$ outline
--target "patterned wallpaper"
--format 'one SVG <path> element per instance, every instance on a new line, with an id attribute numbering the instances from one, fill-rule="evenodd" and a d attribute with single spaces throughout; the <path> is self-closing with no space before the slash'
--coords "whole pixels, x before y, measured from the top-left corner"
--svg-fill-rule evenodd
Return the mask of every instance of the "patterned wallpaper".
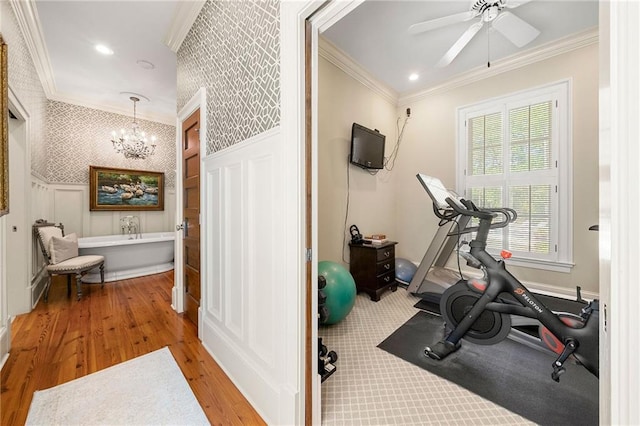
<path id="1" fill-rule="evenodd" d="M 224 0 L 208 0 L 177 53 L 177 101 L 178 112 L 203 85 L 207 90 L 207 155 L 223 149 L 277 126 L 280 121 L 279 46 L 279 0 L 244 1 Z"/>
<path id="2" fill-rule="evenodd" d="M 120 168 L 149 170 L 165 172 L 166 186 L 172 189 L 175 185 L 175 170 L 176 166 L 175 143 L 176 131 L 174 126 L 143 120 L 138 120 L 141 130 L 157 137 L 155 154 L 144 160 L 127 159 L 121 154 L 116 153 L 110 140 L 112 131 L 118 131 L 122 128 L 130 128 L 132 117 L 57 101 L 47 101 L 47 133 L 48 145 L 47 180 L 51 183 L 89 183 L 89 166 L 93 165 Z"/>
<path id="3" fill-rule="evenodd" d="M 7 45 L 9 54 L 8 63 L 9 84 L 29 114 L 31 125 L 29 139 L 31 143 L 31 164 L 32 172 L 42 179 L 46 179 L 47 159 L 45 132 L 45 125 L 47 100 L 36 70 L 24 39 L 18 25 L 13 9 L 7 1 L 0 1 L 1 31 Z"/>

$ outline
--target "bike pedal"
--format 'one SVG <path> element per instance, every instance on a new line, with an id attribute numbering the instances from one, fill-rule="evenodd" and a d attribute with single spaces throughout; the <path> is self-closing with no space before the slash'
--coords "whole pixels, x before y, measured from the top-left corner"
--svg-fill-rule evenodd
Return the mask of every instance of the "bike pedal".
<path id="1" fill-rule="evenodd" d="M 449 342 L 445 340 L 437 343 L 433 347 L 425 347 L 424 352 L 425 355 L 435 360 L 441 360 L 450 354 L 456 351 L 461 347 L 461 343 L 457 342 L 456 344 Z"/>
<path id="2" fill-rule="evenodd" d="M 554 381 L 559 382 L 560 376 L 564 374 L 566 371 L 566 369 L 562 367 L 558 369 L 557 370 L 554 366 L 554 370 L 551 375 L 551 376 Z"/>
<path id="3" fill-rule="evenodd" d="M 441 360 L 442 358 L 435 353 L 430 347 L 425 347 L 424 351 L 424 355 L 435 360 Z"/>

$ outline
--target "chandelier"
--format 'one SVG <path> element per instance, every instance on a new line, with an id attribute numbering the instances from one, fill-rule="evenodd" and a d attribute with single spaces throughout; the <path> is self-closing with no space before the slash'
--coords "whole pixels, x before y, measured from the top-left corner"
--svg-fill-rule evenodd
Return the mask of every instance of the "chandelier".
<path id="1" fill-rule="evenodd" d="M 123 153 L 126 159 L 145 159 L 149 156 L 154 154 L 156 145 L 155 143 L 156 137 L 151 135 L 151 143 L 147 144 L 148 140 L 145 132 L 140 131 L 136 118 L 136 104 L 140 99 L 133 96 L 129 98 L 133 101 L 134 106 L 133 111 L 133 121 L 131 125 L 131 130 L 127 131 L 122 128 L 119 136 L 114 130 L 112 133 L 112 140 L 113 146 L 117 153 Z"/>

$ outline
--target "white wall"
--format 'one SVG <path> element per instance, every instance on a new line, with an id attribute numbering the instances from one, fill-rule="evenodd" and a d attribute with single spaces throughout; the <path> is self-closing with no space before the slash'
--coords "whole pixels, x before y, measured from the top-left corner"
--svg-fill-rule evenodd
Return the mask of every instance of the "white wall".
<path id="1" fill-rule="evenodd" d="M 119 234 L 121 231 L 119 221 L 121 217 L 129 215 L 139 216 L 142 233 L 175 231 L 175 189 L 165 189 L 165 202 L 164 211 L 113 211 L 98 212 L 89 210 L 89 186 L 84 184 L 52 184 L 46 185 L 46 190 L 34 180 L 32 184 L 32 196 L 36 199 L 46 193 L 45 197 L 50 204 L 49 206 L 40 206 L 34 211 L 50 213 L 48 215 L 34 218 L 44 218 L 51 222 L 62 223 L 65 227 L 65 234 L 74 232 L 80 237 Z"/>
<path id="2" fill-rule="evenodd" d="M 387 141 L 394 140 L 396 117 L 402 116 L 407 106 L 411 107 L 411 118 L 407 126 L 395 169 L 391 174 L 383 172 L 375 178 L 352 167 L 350 217 L 346 225 L 357 222 L 362 232 L 385 232 L 398 242 L 396 255 L 419 263 L 437 228 L 437 223 L 428 197 L 414 176 L 419 172 L 439 177 L 448 187 L 455 188 L 456 124 L 456 109 L 478 101 L 569 78 L 573 86 L 573 201 L 574 267 L 571 273 L 556 273 L 526 268 L 511 268 L 522 281 L 546 284 L 550 290 L 571 294 L 578 284 L 587 292 L 598 293 L 598 234 L 587 229 L 590 225 L 598 223 L 598 45 L 593 44 L 522 68 L 497 75 L 478 82 L 427 97 L 396 109 L 325 60 L 320 59 L 319 104 L 319 251 L 321 260 L 325 256 L 340 260 L 346 195 L 346 169 L 350 123 L 355 121 L 367 126 L 375 126 L 388 136 Z"/>
<path id="3" fill-rule="evenodd" d="M 396 171 L 381 170 L 374 176 L 367 171 L 349 164 L 351 129 L 353 121 L 371 129 L 377 129 L 386 136 L 385 152 L 389 155 L 396 141 L 396 107 L 338 69 L 324 58 L 319 57 L 318 102 L 318 259 L 342 262 L 342 251 L 345 232 L 348 237 L 350 225 L 357 224 L 362 234 L 383 233 L 391 239 L 398 239 L 397 222 L 395 216 L 393 175 Z M 349 212 L 345 231 L 344 227 L 347 204 L 347 195 L 349 195 Z M 345 245 L 345 260 L 349 259 L 349 248 Z M 350 188 L 347 190 L 347 172 L 349 172 Z"/>
<path id="4" fill-rule="evenodd" d="M 526 268 L 512 268 L 513 272 L 523 281 L 535 282 L 572 290 L 579 284 L 584 290 L 598 293 L 598 234 L 587 230 L 589 226 L 598 223 L 598 45 L 594 44 L 589 46 L 437 95 L 432 96 L 410 105 L 412 109 L 412 124 L 406 128 L 406 141 L 398 161 L 396 220 L 402 227 L 398 229 L 399 240 L 398 255 L 414 261 L 420 260 L 436 229 L 436 220 L 427 196 L 415 178 L 415 173 L 420 172 L 439 177 L 447 187 L 455 188 L 456 122 L 456 108 L 486 99 L 569 78 L 572 82 L 573 128 L 573 205 L 574 215 L 571 221 L 574 236 L 573 249 L 575 266 L 571 273 L 556 273 Z"/>

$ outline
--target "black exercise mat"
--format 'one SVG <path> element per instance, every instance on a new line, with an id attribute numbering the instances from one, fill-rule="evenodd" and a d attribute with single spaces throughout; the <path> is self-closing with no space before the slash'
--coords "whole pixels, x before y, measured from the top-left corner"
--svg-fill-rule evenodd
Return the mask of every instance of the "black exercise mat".
<path id="1" fill-rule="evenodd" d="M 434 303 L 424 300 L 420 299 L 415 305 L 414 303 L 414 307 L 421 310 L 431 314 L 439 316 L 440 314 L 440 309 L 438 304 Z"/>
<path id="2" fill-rule="evenodd" d="M 461 349 L 441 361 L 433 360 L 424 355 L 424 347 L 441 340 L 443 333 L 443 319 L 424 312 L 419 312 L 381 343 L 378 347 L 400 358 L 461 386 L 536 423 L 544 425 L 598 425 L 599 412 L 598 379 L 582 367 L 569 362 L 565 363 L 566 371 L 557 383 L 551 380 L 552 364 L 555 359 L 552 354 L 532 349 L 508 339 L 496 345 L 477 345 L 463 340 Z"/>

